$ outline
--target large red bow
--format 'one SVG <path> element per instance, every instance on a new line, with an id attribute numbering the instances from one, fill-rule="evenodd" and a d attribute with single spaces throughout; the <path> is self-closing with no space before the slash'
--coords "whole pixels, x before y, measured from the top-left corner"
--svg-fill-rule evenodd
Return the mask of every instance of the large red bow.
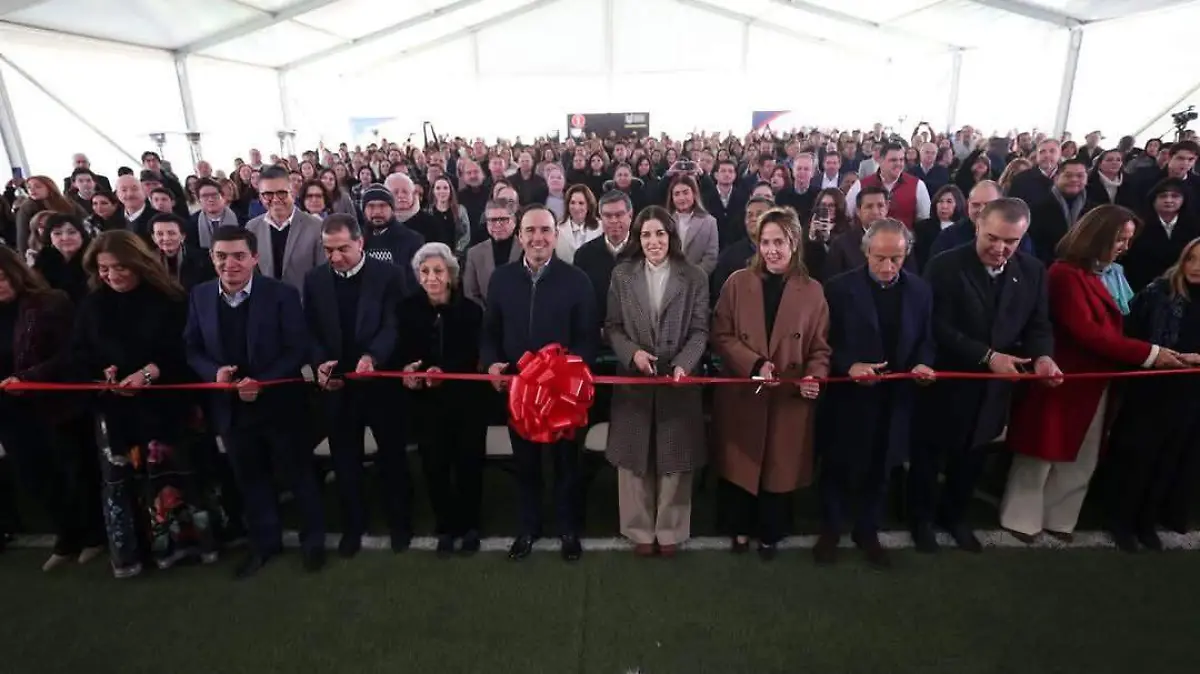
<path id="1" fill-rule="evenodd" d="M 580 357 L 568 353 L 560 344 L 549 344 L 536 353 L 526 352 L 518 363 L 519 374 L 511 380 L 508 401 L 511 427 L 524 439 L 537 443 L 551 443 L 564 438 L 574 438 L 575 429 L 586 427 L 589 411 L 594 399 L 594 386 L 592 372 Z"/>

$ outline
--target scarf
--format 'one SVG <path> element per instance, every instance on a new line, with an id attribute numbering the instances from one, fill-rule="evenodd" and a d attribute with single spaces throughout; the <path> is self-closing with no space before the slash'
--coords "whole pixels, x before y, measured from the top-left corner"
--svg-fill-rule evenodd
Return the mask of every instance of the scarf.
<path id="1" fill-rule="evenodd" d="M 1068 229 L 1073 228 L 1081 215 L 1086 200 L 1082 192 L 1076 196 L 1069 205 L 1064 196 L 1055 185 L 1051 189 L 1051 193 L 1062 209 L 1067 222 Z"/>
<path id="2" fill-rule="evenodd" d="M 200 211 L 197 215 L 197 225 L 199 242 L 199 247 L 206 250 L 211 249 L 213 230 L 211 226 L 212 220 L 208 214 Z M 222 227 L 227 226 L 240 226 L 239 222 L 230 208 L 225 207 L 220 217 L 218 226 Z"/>
<path id="3" fill-rule="evenodd" d="M 406 222 L 418 213 L 420 210 L 419 202 L 414 199 L 413 206 L 409 211 L 402 211 L 398 209 L 395 212 L 395 216 L 398 221 L 402 223 Z"/>
<path id="4" fill-rule="evenodd" d="M 1134 296 L 1133 292 L 1125 277 L 1122 265 L 1114 262 L 1097 270 L 1101 281 L 1120 311 L 1122 315 L 1128 315 L 1130 311 L 1130 302 Z"/>
<path id="5" fill-rule="evenodd" d="M 1098 171 L 1096 174 L 1097 175 L 1108 196 L 1110 203 L 1115 203 L 1116 194 L 1118 189 L 1122 185 L 1124 173 L 1119 173 L 1116 181 L 1111 180 Z"/>

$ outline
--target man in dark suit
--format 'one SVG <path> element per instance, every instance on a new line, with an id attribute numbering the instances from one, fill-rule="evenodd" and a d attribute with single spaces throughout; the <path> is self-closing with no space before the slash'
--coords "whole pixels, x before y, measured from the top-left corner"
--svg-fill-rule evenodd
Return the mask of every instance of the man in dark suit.
<path id="1" fill-rule="evenodd" d="M 240 578 L 251 577 L 282 550 L 282 531 L 272 470 L 279 471 L 290 486 L 301 515 L 301 542 L 304 568 L 312 573 L 324 567 L 324 520 L 319 492 L 311 465 L 311 447 L 296 432 L 295 416 L 305 405 L 302 383 L 289 383 L 262 387 L 260 382 L 274 380 L 298 380 L 310 348 L 299 291 L 268 276 L 254 276 L 258 260 L 258 242 L 252 231 L 222 226 L 214 235 L 211 256 L 219 277 L 192 289 L 184 337 L 188 362 L 202 381 L 234 385 L 236 390 L 213 392 L 210 408 L 212 420 L 228 454 L 245 504 L 251 552 L 235 573 Z"/>
<path id="2" fill-rule="evenodd" d="M 971 243 L 975 240 L 978 218 L 987 204 L 1002 197 L 998 184 L 990 180 L 984 180 L 975 185 L 968 196 L 967 217 L 939 231 L 933 242 L 929 245 L 927 257 L 924 262 L 927 267 L 928 262 L 943 252 Z M 1027 235 L 1019 243 L 1019 251 L 1034 256 L 1034 249 L 1031 237 Z"/>
<path id="3" fill-rule="evenodd" d="M 907 459 L 916 391 L 912 381 L 868 382 L 858 385 L 836 384 L 827 389 L 823 412 L 818 418 L 818 443 L 822 456 L 819 485 L 822 507 L 823 528 L 813 552 L 817 564 L 834 563 L 845 524 L 853 517 L 852 539 L 874 567 L 890 567 L 889 558 L 878 539 L 890 473 Z M 833 349 L 830 376 L 861 378 L 890 372 L 911 372 L 925 382 L 932 381 L 935 347 L 931 325 L 932 294 L 925 280 L 903 268 L 913 246 L 913 236 L 903 223 L 892 219 L 875 220 L 864 236 L 867 265 L 840 274 L 824 284 L 830 317 L 829 343 Z"/>
<path id="4" fill-rule="evenodd" d="M 937 146 L 932 143 L 923 143 L 919 149 L 919 162 L 907 169 L 908 172 L 923 181 L 929 194 L 933 195 L 942 187 L 950 182 L 950 176 L 948 168 L 936 163 L 937 151 Z"/>
<path id="5" fill-rule="evenodd" d="M 71 176 L 64 178 L 63 185 L 63 189 L 64 193 L 71 191 L 74 186 L 74 179 L 78 171 L 82 170 L 90 172 L 92 176 L 95 189 L 102 192 L 112 192 L 112 188 L 109 177 L 91 172 L 90 162 L 84 153 L 76 153 L 73 158 L 73 172 Z"/>
<path id="6" fill-rule="evenodd" d="M 594 362 L 598 340 L 595 299 L 587 274 L 553 256 L 558 232 L 553 213 L 543 206 L 535 204 L 523 209 L 518 216 L 520 241 L 524 252 L 522 260 L 499 267 L 491 277 L 481 338 L 480 361 L 487 364 L 490 375 L 510 374 L 524 353 L 537 351 L 548 344 L 557 343 L 589 363 Z M 564 560 L 575 561 L 581 557 L 578 481 L 579 444 L 573 440 L 564 440 L 551 444 L 538 444 L 526 440 L 510 429 L 510 434 L 520 491 L 521 531 L 509 550 L 510 559 L 522 559 L 530 554 L 534 541 L 541 536 L 542 456 L 544 451 L 550 451 L 554 463 L 556 513 Z M 501 391 L 506 383 L 497 381 L 496 388 Z"/>
<path id="7" fill-rule="evenodd" d="M 714 187 L 703 191 L 702 199 L 705 208 L 717 220 L 719 243 L 719 249 L 723 250 L 730 245 L 745 237 L 745 230 L 742 224 L 744 210 L 746 206 L 746 194 L 736 183 L 736 164 L 731 160 L 727 159 L 717 162 Z"/>
<path id="8" fill-rule="evenodd" d="M 835 236 L 829 244 L 827 254 L 824 260 L 821 279 L 830 278 L 842 273 L 865 265 L 867 260 L 862 245 L 863 236 L 872 223 L 887 218 L 889 210 L 889 193 L 881 186 L 868 186 L 861 189 L 856 196 L 856 214 L 847 231 Z M 910 272 L 916 273 L 914 257 L 907 256 L 903 262 Z M 818 245 L 816 242 L 806 242 L 806 249 Z"/>
<path id="9" fill-rule="evenodd" d="M 588 276 L 596 298 L 597 316 L 597 331 L 603 325 L 605 317 L 600 307 L 607 307 L 607 300 L 612 271 L 617 263 L 617 258 L 630 242 L 628 241 L 633 215 L 631 200 L 624 192 L 613 190 L 602 195 L 599 204 L 599 210 L 605 234 L 585 244 L 576 251 L 574 265 Z"/>
<path id="10" fill-rule="evenodd" d="M 793 173 L 793 185 L 783 188 L 775 197 L 777 205 L 794 208 L 801 223 L 807 223 L 811 215 L 814 203 L 819 190 L 813 188 L 813 178 L 815 174 L 816 159 L 814 154 L 806 152 L 797 155 L 794 160 Z"/>
<path id="11" fill-rule="evenodd" d="M 1095 206 L 1088 202 L 1086 192 L 1087 172 L 1085 163 L 1077 157 L 1063 161 L 1055 177 L 1055 185 L 1051 188 L 1050 197 L 1031 209 L 1030 227 L 1027 238 L 1031 240 L 1036 255 L 1048 267 L 1056 258 L 1056 249 L 1059 242 L 1087 211 Z"/>
<path id="12" fill-rule="evenodd" d="M 462 285 L 464 296 L 486 309 L 486 302 L 490 280 L 495 270 L 500 266 L 520 259 L 523 252 L 515 234 L 516 203 L 510 200 L 489 200 L 484 212 L 487 236 L 484 240 L 471 246 L 467 251 L 465 268 Z"/>
<path id="13" fill-rule="evenodd" d="M 391 380 L 345 381 L 343 375 L 369 373 L 390 361 L 397 341 L 397 308 L 405 293 L 399 268 L 365 255 L 363 234 L 353 216 L 334 213 L 323 221 L 321 239 L 328 262 L 311 270 L 304 279 L 303 304 L 312 341 L 310 360 L 319 385 L 325 392 L 330 447 L 340 499 L 343 533 L 338 547 L 340 556 L 350 558 L 359 553 L 367 522 L 363 493 L 364 432 L 369 425 L 377 441 L 381 486 L 393 552 L 405 551 L 411 543 L 411 498 L 400 382 Z"/>
<path id="14" fill-rule="evenodd" d="M 937 347 L 936 370 L 1006 374 L 1016 374 L 1028 370 L 1045 377 L 1062 376 L 1052 357 L 1053 335 L 1049 318 L 1045 267 L 1036 258 L 1016 250 L 1029 225 L 1029 209 L 1020 199 L 1002 198 L 988 204 L 979 216 L 975 245 L 963 245 L 931 260 L 924 274 L 933 292 L 933 329 Z M 932 552 L 938 549 L 933 523 L 935 518 L 963 550 L 980 553 L 982 547 L 963 517 L 985 463 L 987 445 L 1000 435 L 1006 423 L 1013 382 L 1002 380 L 941 381 L 918 400 L 917 435 L 910 450 L 909 495 L 913 537 L 918 551 Z M 944 488 L 936 508 L 937 475 L 942 453 L 946 459 Z"/>
<path id="15" fill-rule="evenodd" d="M 540 203 L 545 203 L 549 193 L 547 183 L 543 177 L 534 172 L 534 160 L 531 152 L 523 149 L 518 156 L 518 171 L 509 178 L 510 184 L 517 190 L 521 204 Z"/>
<path id="16" fill-rule="evenodd" d="M 835 152 L 831 152 L 825 154 L 822 160 L 823 171 L 815 175 L 812 179 L 810 190 L 817 191 L 828 188 L 833 189 L 840 189 L 841 181 L 844 172 L 842 164 L 842 156 Z"/>
<path id="17" fill-rule="evenodd" d="M 1053 186 L 1061 154 L 1059 140 L 1048 138 L 1038 143 L 1034 167 L 1015 176 L 1009 189 L 1007 196 L 1023 200 L 1032 209 L 1040 205 L 1042 201 L 1050 198 L 1050 191 Z"/>
<path id="18" fill-rule="evenodd" d="M 149 245 L 153 245 L 150 228 L 150 221 L 157 213 L 150 205 L 140 182 L 133 175 L 122 175 L 117 179 L 116 194 L 123 206 L 123 213 L 127 229 L 141 237 Z"/>

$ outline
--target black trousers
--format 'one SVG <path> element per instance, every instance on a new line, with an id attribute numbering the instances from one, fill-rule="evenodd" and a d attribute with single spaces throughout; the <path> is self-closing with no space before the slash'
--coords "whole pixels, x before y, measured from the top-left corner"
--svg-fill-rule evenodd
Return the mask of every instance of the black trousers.
<path id="1" fill-rule="evenodd" d="M 791 493 L 780 493 L 770 492 L 760 489 L 757 496 L 730 482 L 723 479 L 718 481 L 718 518 L 729 535 L 736 536 L 757 537 L 763 544 L 776 544 L 785 536 L 789 522 Z"/>
<path id="2" fill-rule="evenodd" d="M 844 461 L 822 461 L 818 485 L 824 530 L 841 536 L 849 519 L 854 518 L 853 531 L 858 534 L 873 535 L 878 533 L 884 516 L 890 475 L 887 464 L 887 446 L 883 445 L 868 459 L 869 465 L 864 467 L 849 465 Z"/>
<path id="3" fill-rule="evenodd" d="M 960 524 L 973 495 L 987 461 L 989 446 L 983 445 L 945 450 L 928 441 L 917 441 L 911 445 L 908 487 L 910 518 L 913 524 L 931 523 L 936 519 L 949 527 Z M 944 474 L 945 480 L 938 500 L 938 476 L 944 455 Z"/>
<path id="4" fill-rule="evenodd" d="M 559 535 L 576 535 L 581 525 L 579 492 L 580 488 L 580 439 L 564 440 L 551 444 L 534 443 L 522 438 L 510 427 L 509 432 L 514 455 L 516 475 L 520 491 L 520 525 L 522 534 L 537 537 L 543 534 L 542 501 L 543 486 L 542 469 L 543 454 L 548 451 L 552 457 L 554 473 L 554 502 Z"/>
<path id="5" fill-rule="evenodd" d="M 435 535 L 461 536 L 470 531 L 480 530 L 480 514 L 482 491 L 482 477 L 486 456 L 486 426 L 459 420 L 440 420 L 423 433 L 418 445 L 422 467 L 435 519 Z"/>
<path id="6" fill-rule="evenodd" d="M 1110 463 L 1112 480 L 1109 498 L 1111 524 L 1114 529 L 1130 532 L 1141 530 L 1154 530 L 1160 522 L 1172 529 L 1185 530 L 1188 525 L 1188 516 L 1193 486 L 1200 477 L 1200 416 L 1194 404 L 1174 405 L 1151 394 L 1143 401 L 1128 400 L 1111 437 Z"/>
<path id="7" fill-rule="evenodd" d="M 329 443 L 341 510 L 343 535 L 361 536 L 367 532 L 367 514 L 364 493 L 364 435 L 367 428 L 371 429 L 378 447 L 375 462 L 379 470 L 379 491 L 389 529 L 393 536 L 412 536 L 411 512 L 412 492 L 407 453 L 406 416 L 402 406 L 401 392 L 393 382 L 377 382 L 361 383 L 348 382 L 342 390 L 325 392 L 329 426 Z"/>
<path id="8" fill-rule="evenodd" d="M 276 471 L 291 488 L 302 519 L 301 544 L 304 549 L 324 548 L 325 529 L 323 508 L 312 464 L 311 448 L 285 419 L 277 419 L 273 422 L 231 428 L 222 438 L 242 496 L 251 544 L 256 553 L 267 555 L 278 553 L 282 546 L 282 527 L 279 512 L 278 496 L 272 471 Z"/>
<path id="9" fill-rule="evenodd" d="M 58 425 L 39 424 L 29 407 L 19 405 L 0 405 L 0 439 L 15 477 L 48 513 L 55 538 L 54 553 L 60 555 L 76 555 L 85 547 L 103 546 L 106 540 L 101 504 L 101 481 L 99 460 L 91 418 L 86 416 Z M 16 527 L 15 484 L 1 485 L 5 513 L 0 514 L 0 533 L 9 533 Z"/>

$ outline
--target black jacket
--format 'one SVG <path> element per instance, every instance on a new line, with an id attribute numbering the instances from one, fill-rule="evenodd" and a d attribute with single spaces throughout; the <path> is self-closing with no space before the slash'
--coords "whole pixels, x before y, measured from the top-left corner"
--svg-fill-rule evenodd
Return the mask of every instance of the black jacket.
<path id="1" fill-rule="evenodd" d="M 402 272 L 395 266 L 367 257 L 358 273 L 362 275 L 355 325 L 355 347 L 358 358 L 365 354 L 371 355 L 378 369 L 404 366 L 393 357 L 398 336 L 398 307 L 403 295 Z M 341 361 L 343 342 L 334 272 L 327 262 L 309 271 L 304 280 L 302 302 L 311 339 L 309 361 L 314 368 L 329 360 Z"/>
<path id="2" fill-rule="evenodd" d="M 69 261 L 65 260 L 59 251 L 51 246 L 46 246 L 39 251 L 33 265 L 33 269 L 40 274 L 52 288 L 63 291 L 70 299 L 72 303 L 78 304 L 88 292 L 88 276 L 82 265 L 84 254 L 82 249 Z"/>
<path id="3" fill-rule="evenodd" d="M 528 179 L 523 178 L 519 171 L 508 179 L 518 194 L 521 205 L 539 203 L 544 204 L 548 196 L 548 186 L 545 179 L 533 172 Z M 602 192 L 594 192 L 597 199 L 602 196 Z"/>
<path id="4" fill-rule="evenodd" d="M 393 218 L 387 225 L 380 227 L 368 226 L 364 228 L 365 246 L 366 254 L 375 259 L 392 264 L 401 268 L 403 272 L 403 290 L 405 295 L 418 291 L 418 285 L 411 263 L 416 253 L 425 242 L 424 237 Z"/>
<path id="5" fill-rule="evenodd" d="M 523 259 L 498 267 L 490 279 L 480 347 L 481 367 L 485 368 L 496 362 L 508 362 L 510 370 L 515 370 L 517 362 L 526 352 L 536 352 L 548 344 L 557 343 L 589 363 L 594 362 L 599 340 L 596 300 L 590 281 L 583 271 L 557 258 L 551 258 L 535 284 Z"/>
<path id="6" fill-rule="evenodd" d="M 1018 174 L 1013 179 L 1007 196 L 1022 199 L 1032 209 L 1036 208 L 1044 201 L 1050 198 L 1050 191 L 1054 184 L 1053 179 L 1045 175 L 1037 166 Z"/>
<path id="7" fill-rule="evenodd" d="M 604 324 L 608 293 L 612 272 L 617 263 L 616 258 L 610 251 L 605 236 L 601 236 L 586 243 L 576 251 L 573 264 L 587 275 L 596 299 L 596 305 L 597 330 Z M 639 245 L 635 241 L 629 240 L 625 246 Z"/>
<path id="8" fill-rule="evenodd" d="M 1030 239 L 1033 245 L 1035 254 L 1047 267 L 1056 260 L 1056 249 L 1059 242 L 1069 231 L 1072 223 L 1067 223 L 1067 217 L 1058 201 L 1052 196 L 1031 209 L 1030 224 L 1026 238 Z M 1095 204 L 1087 203 L 1086 192 L 1080 195 L 1085 201 L 1080 217 L 1093 208 Z"/>
<path id="9" fill-rule="evenodd" d="M 704 191 L 702 200 L 704 207 L 717 221 L 719 240 L 719 250 L 723 250 L 735 242 L 746 238 L 745 218 L 746 204 L 748 200 L 748 195 L 735 184 L 729 198 L 728 206 L 724 205 L 715 187 Z"/>
<path id="10" fill-rule="evenodd" d="M 1169 237 L 1154 210 L 1142 214 L 1143 226 L 1120 261 L 1124 269 L 1126 278 L 1135 294 L 1177 262 L 1180 255 L 1188 242 L 1200 235 L 1200 225 L 1195 217 L 1187 213 L 1181 212 Z"/>

